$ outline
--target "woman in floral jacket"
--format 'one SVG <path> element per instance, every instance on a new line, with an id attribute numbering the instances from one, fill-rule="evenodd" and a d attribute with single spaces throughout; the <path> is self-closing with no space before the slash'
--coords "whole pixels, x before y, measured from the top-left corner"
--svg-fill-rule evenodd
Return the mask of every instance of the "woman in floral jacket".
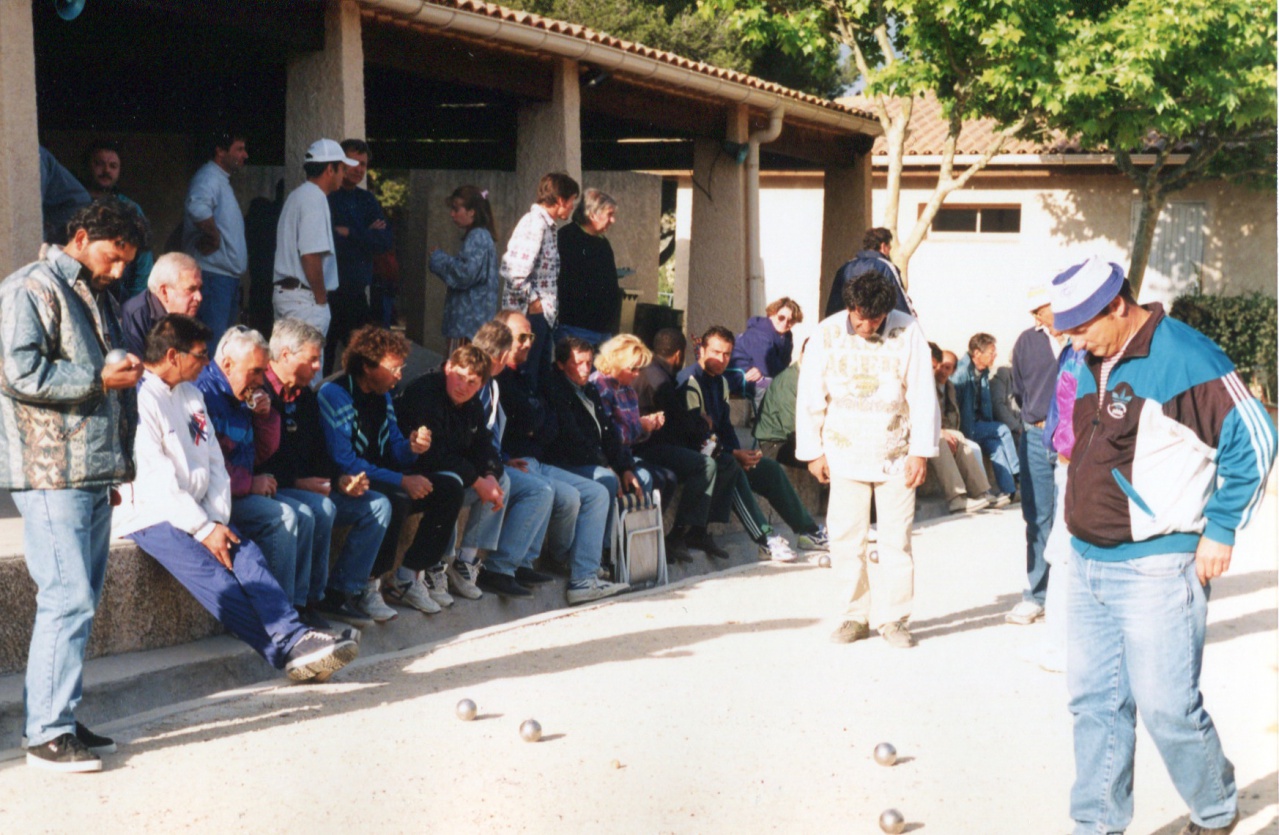
<path id="1" fill-rule="evenodd" d="M 447 288 L 443 317 L 443 336 L 447 339 L 446 356 L 459 347 L 468 343 L 480 326 L 494 317 L 498 309 L 498 297 L 501 281 L 495 243 L 495 229 L 492 211 L 485 192 L 470 184 L 454 189 L 447 202 L 451 219 L 463 232 L 462 248 L 458 255 L 452 256 L 437 247 L 432 249 L 429 262 L 430 270 L 444 282 Z"/>

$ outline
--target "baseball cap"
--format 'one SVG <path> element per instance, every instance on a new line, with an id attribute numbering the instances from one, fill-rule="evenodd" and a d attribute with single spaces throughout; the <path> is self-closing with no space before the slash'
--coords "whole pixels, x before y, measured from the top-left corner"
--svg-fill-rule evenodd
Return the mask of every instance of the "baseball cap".
<path id="1" fill-rule="evenodd" d="M 1123 269 L 1118 265 L 1094 256 L 1082 263 L 1071 267 L 1056 276 L 1052 282 L 1050 292 L 1054 317 L 1054 326 L 1057 330 L 1064 331 L 1078 327 L 1099 314 L 1119 293 L 1122 288 L 1125 278 Z"/>
<path id="2" fill-rule="evenodd" d="M 1026 301 L 1028 311 L 1033 313 L 1042 307 L 1051 303 L 1049 288 L 1047 284 L 1036 283 L 1027 288 Z"/>
<path id="3" fill-rule="evenodd" d="M 304 161 L 308 163 L 313 162 L 322 163 L 341 162 L 350 166 L 358 166 L 357 161 L 346 156 L 339 143 L 333 140 L 322 138 L 312 143 L 307 150 Z"/>

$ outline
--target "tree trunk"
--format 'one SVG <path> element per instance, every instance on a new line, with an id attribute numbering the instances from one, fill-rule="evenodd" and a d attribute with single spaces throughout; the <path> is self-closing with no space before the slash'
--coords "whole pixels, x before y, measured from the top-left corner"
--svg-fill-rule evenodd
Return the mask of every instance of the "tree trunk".
<path id="1" fill-rule="evenodd" d="M 1132 287 L 1134 298 L 1138 298 L 1152 249 L 1153 239 L 1161 211 L 1166 201 L 1166 195 L 1152 177 L 1141 190 L 1141 206 L 1128 273 L 1128 279 Z"/>

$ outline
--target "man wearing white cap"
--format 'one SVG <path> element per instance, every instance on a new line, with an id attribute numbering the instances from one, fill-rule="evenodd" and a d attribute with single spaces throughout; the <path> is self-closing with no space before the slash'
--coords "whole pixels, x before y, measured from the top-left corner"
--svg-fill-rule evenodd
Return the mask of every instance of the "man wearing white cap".
<path id="1" fill-rule="evenodd" d="M 1056 455 L 1046 449 L 1043 439 L 1044 424 L 1054 393 L 1062 337 L 1053 328 L 1053 317 L 1047 287 L 1039 285 L 1029 290 L 1027 303 L 1036 324 L 1022 333 L 1014 345 L 1011 370 L 1013 396 L 1020 409 L 1021 431 L 1018 437 L 1018 455 L 1021 474 L 1021 507 L 1026 526 L 1026 560 L 1027 584 L 1022 600 L 1004 617 L 1009 624 L 1028 625 L 1043 617 L 1050 568 L 1045 559 L 1045 547 L 1052 527 L 1055 501 L 1054 474 Z"/>
<path id="2" fill-rule="evenodd" d="M 290 193 L 282 209 L 278 224 L 274 270 L 273 310 L 277 319 L 296 318 L 306 322 L 326 334 L 331 320 L 326 294 L 338 287 L 338 273 L 330 210 L 327 197 L 341 187 L 346 166 L 359 166 L 358 162 L 347 157 L 338 143 L 329 139 L 321 139 L 309 145 L 303 166 L 307 181 Z"/>
<path id="3" fill-rule="evenodd" d="M 1262 498 L 1276 447 L 1276 433 L 1260 403 L 1248 393 L 1225 354 L 1202 334 L 1166 316 L 1161 304 L 1138 306 L 1120 267 L 1093 257 L 1055 277 L 1051 290 L 1054 326 L 1088 354 L 1086 371 L 1079 376 L 1072 418 L 1075 440 L 1068 472 L 1065 519 L 1071 533 L 1073 581 L 1068 592 L 1067 676 L 1074 730 L 1077 775 L 1070 800 L 1076 833 L 1123 832 L 1131 819 L 1136 716 L 1140 713 L 1174 783 L 1190 809 L 1190 821 L 1180 833 L 1229 833 L 1238 821 L 1236 782 L 1199 688 L 1210 580 L 1228 570 L 1236 531 L 1248 522 Z"/>

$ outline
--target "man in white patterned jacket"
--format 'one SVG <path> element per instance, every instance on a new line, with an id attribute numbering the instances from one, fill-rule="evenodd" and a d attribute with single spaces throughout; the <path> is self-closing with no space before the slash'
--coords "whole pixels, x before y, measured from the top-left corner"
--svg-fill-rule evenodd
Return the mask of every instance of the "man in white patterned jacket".
<path id="1" fill-rule="evenodd" d="M 845 284 L 842 296 L 847 310 L 823 319 L 808 345 L 800 375 L 796 415 L 796 458 L 809 461 L 810 473 L 831 487 L 827 519 L 833 557 L 854 563 L 855 582 L 843 622 L 831 637 L 837 643 L 850 643 L 868 637 L 874 627 L 893 648 L 909 648 L 915 643 L 907 624 L 912 608 L 914 571 L 910 535 L 915 509 L 915 489 L 925 479 L 927 459 L 938 455 L 940 423 L 928 344 L 915 317 L 893 309 L 898 299 L 893 285 L 876 271 L 864 271 Z M 872 496 L 878 513 L 878 555 L 866 553 Z"/>

